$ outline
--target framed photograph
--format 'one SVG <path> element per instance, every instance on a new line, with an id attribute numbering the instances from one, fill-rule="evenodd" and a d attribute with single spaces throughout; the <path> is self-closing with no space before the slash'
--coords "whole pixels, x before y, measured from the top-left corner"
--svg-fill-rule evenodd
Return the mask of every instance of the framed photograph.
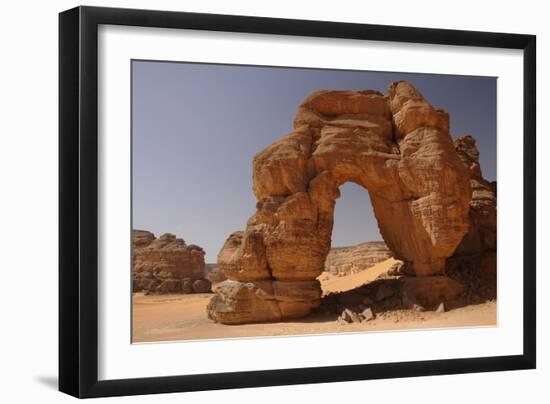
<path id="1" fill-rule="evenodd" d="M 535 82 L 536 38 L 528 35 L 142 10 L 79 7 L 59 14 L 60 255 L 59 286 L 59 390 L 81 398 L 525 369 L 536 367 L 535 188 Z"/>

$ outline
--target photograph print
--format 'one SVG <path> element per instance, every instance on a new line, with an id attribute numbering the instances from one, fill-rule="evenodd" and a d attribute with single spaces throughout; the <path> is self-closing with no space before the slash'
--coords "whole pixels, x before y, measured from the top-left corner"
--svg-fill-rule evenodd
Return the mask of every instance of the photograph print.
<path id="1" fill-rule="evenodd" d="M 132 60 L 132 272 L 132 343 L 169 341 L 415 330 L 426 332 L 446 327 L 497 327 L 497 202 L 496 163 L 497 77 L 212 64 L 145 60 Z"/>

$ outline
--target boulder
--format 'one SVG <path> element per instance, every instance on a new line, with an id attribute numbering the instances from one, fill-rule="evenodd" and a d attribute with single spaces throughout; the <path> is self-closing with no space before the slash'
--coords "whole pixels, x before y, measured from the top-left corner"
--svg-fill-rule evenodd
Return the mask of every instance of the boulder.
<path id="1" fill-rule="evenodd" d="M 195 280 L 192 284 L 192 288 L 195 293 L 210 293 L 211 291 L 211 283 L 209 280 L 205 279 L 197 279 L 199 280 Z"/>
<path id="2" fill-rule="evenodd" d="M 223 275 L 227 278 L 226 273 L 236 272 L 240 266 L 240 263 L 238 253 L 241 247 L 244 231 L 235 231 L 229 235 L 217 256 L 217 264 L 219 268 Z"/>
<path id="3" fill-rule="evenodd" d="M 262 322 L 303 317 L 319 306 L 321 295 L 321 289 L 318 281 L 253 281 L 247 282 L 228 280 L 218 285 L 215 296 L 211 300 L 207 308 L 208 317 L 215 321 L 226 324 L 240 324 L 250 322 Z"/>
<path id="4" fill-rule="evenodd" d="M 274 296 L 272 283 L 268 281 L 264 282 L 243 282 L 228 280 L 222 283 L 209 303 L 207 307 L 207 314 L 209 319 L 225 324 L 238 324 L 256 322 L 276 321 L 281 320 L 281 313 Z"/>
<path id="5" fill-rule="evenodd" d="M 362 320 L 361 316 L 357 313 L 351 310 L 346 308 L 346 310 L 345 308 L 340 316 L 341 319 L 348 323 L 358 323 L 362 321 Z"/>
<path id="6" fill-rule="evenodd" d="M 194 293 L 193 285 L 194 281 L 195 280 L 188 278 L 186 278 L 181 281 L 181 293 L 186 294 L 190 294 Z"/>
<path id="7" fill-rule="evenodd" d="M 367 308 L 362 311 L 363 321 L 370 321 L 375 319 L 375 315 L 372 310 L 371 308 Z"/>
<path id="8" fill-rule="evenodd" d="M 162 280 L 158 286 L 157 287 L 149 291 L 151 292 L 155 292 L 159 294 L 164 294 L 179 293 L 181 289 L 181 282 L 175 279 L 165 279 L 167 280 Z"/>

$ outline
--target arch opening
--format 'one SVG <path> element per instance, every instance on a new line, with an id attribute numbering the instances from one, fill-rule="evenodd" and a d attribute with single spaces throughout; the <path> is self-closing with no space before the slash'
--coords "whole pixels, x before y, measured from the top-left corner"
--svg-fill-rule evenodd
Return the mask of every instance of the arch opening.
<path id="1" fill-rule="evenodd" d="M 331 244 L 331 248 L 348 247 L 367 242 L 384 242 L 380 232 L 377 220 L 375 216 L 368 190 L 362 186 L 352 182 L 347 182 L 339 187 L 340 196 L 337 200 L 335 205 Z"/>
<path id="2" fill-rule="evenodd" d="M 346 182 L 339 187 L 340 197 L 336 199 L 330 249 L 324 263 L 324 271 L 318 278 L 324 296 L 333 293 L 347 292 L 374 280 L 385 272 L 389 271 L 392 265 L 399 262 L 392 258 L 394 254 L 386 245 L 380 232 L 378 222 L 375 216 L 369 193 L 366 188 L 353 182 Z"/>

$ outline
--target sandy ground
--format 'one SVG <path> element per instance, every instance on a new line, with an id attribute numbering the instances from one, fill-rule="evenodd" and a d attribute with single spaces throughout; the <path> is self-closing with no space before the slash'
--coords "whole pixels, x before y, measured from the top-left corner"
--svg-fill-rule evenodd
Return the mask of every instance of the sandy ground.
<path id="1" fill-rule="evenodd" d="M 394 263 L 399 262 L 393 258 L 388 259 L 379 263 L 368 269 L 348 276 L 335 276 L 324 271 L 317 279 L 321 282 L 321 286 L 324 293 L 325 294 L 329 292 L 338 292 L 347 291 L 363 285 L 366 283 L 374 281 L 378 276 L 388 271 L 388 270 Z"/>
<path id="2" fill-rule="evenodd" d="M 165 295 L 154 295 L 144 296 L 141 292 L 133 295 L 133 343 L 145 342 L 205 339 L 314 334 L 412 329 L 452 327 L 490 326 L 496 325 L 496 301 L 476 305 L 472 305 L 441 313 L 403 310 L 381 313 L 373 320 L 365 323 L 343 324 L 337 323 L 337 316 L 317 314 L 303 319 L 288 322 L 236 325 L 222 325 L 213 322 L 206 317 L 206 307 L 213 294 Z M 345 277 L 336 277 L 324 272 L 319 278 L 325 292 L 350 290 L 374 279 L 389 268 L 396 260 L 389 259 L 365 271 Z"/>

